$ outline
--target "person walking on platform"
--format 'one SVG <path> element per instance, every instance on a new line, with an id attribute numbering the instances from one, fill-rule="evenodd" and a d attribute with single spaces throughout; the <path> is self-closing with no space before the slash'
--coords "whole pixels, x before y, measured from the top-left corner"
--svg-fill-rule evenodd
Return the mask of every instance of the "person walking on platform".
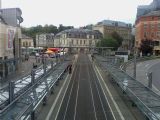
<path id="1" fill-rule="evenodd" d="M 72 67 L 71 63 L 68 67 L 69 73 L 70 75 L 72 72 Z"/>

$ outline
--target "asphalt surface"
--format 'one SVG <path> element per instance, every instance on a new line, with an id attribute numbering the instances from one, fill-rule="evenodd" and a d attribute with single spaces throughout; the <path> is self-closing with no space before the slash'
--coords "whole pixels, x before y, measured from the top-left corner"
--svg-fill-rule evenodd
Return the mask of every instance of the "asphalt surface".
<path id="1" fill-rule="evenodd" d="M 153 84 L 160 92 L 160 86 L 159 88 L 160 84 L 160 60 L 159 63 L 156 64 L 151 67 L 150 68 L 148 71 L 148 72 L 152 72 L 152 78 Z"/>
<path id="2" fill-rule="evenodd" d="M 79 56 L 78 60 L 75 67 L 74 71 L 72 71 L 73 73 L 69 86 L 63 100 L 62 104 L 60 105 L 60 109 L 58 114 L 56 120 L 113 120 L 113 117 L 111 113 L 101 87 L 99 83 L 98 79 L 92 66 L 92 64 L 89 59 L 87 55 L 85 54 L 80 53 Z"/>
<path id="3" fill-rule="evenodd" d="M 160 60 L 158 59 L 154 59 L 156 60 L 152 60 L 140 62 L 137 63 L 137 70 L 136 75 L 137 73 L 137 78 L 135 78 L 146 86 L 148 86 L 148 73 L 151 72 L 152 72 L 152 74 L 153 86 L 152 86 L 154 91 L 158 94 L 160 95 L 160 86 L 159 88 L 160 84 Z M 126 71 L 127 71 L 128 74 L 132 76 L 133 76 L 133 64 L 132 64 L 128 66 Z"/>

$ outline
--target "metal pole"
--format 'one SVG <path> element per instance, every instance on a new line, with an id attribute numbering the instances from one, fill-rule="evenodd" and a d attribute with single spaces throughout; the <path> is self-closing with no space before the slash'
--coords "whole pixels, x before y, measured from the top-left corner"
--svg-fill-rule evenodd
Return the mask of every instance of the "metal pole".
<path id="1" fill-rule="evenodd" d="M 31 80 L 32 86 L 35 82 L 35 69 L 33 68 L 31 72 Z"/>
<path id="2" fill-rule="evenodd" d="M 9 83 L 9 103 L 11 103 L 14 99 L 14 83 L 15 82 L 11 81 Z"/>
<path id="3" fill-rule="evenodd" d="M 136 58 L 136 51 L 134 51 L 134 71 L 133 76 L 136 80 L 136 61 L 137 63 Z"/>
<path id="4" fill-rule="evenodd" d="M 46 59 L 44 59 L 43 70 L 44 70 L 44 74 L 46 74 Z"/>
<path id="5" fill-rule="evenodd" d="M 35 111 L 32 111 L 31 114 L 31 120 L 35 120 Z"/>
<path id="6" fill-rule="evenodd" d="M 51 67 L 53 70 L 53 61 L 51 61 Z"/>
<path id="7" fill-rule="evenodd" d="M 148 73 L 148 86 L 151 90 L 152 88 L 152 72 Z"/>

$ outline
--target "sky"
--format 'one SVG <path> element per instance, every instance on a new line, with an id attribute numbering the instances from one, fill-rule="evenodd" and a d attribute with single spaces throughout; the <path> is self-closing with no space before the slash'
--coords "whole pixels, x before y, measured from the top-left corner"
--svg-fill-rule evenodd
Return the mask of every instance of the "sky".
<path id="1" fill-rule="evenodd" d="M 123 21 L 121 22 L 132 23 L 132 25 L 135 21 L 137 9 L 138 4 L 139 5 L 146 5 L 150 4 L 153 0 L 2 0 L 2 8 L 12 8 L 17 7 L 21 9 L 22 11 L 22 17 L 24 18 L 24 22 L 21 25 L 25 27 L 29 27 L 39 25 L 52 24 L 58 26 L 59 26 L 59 24 L 67 25 L 71 26 L 78 27 L 84 26 L 88 24 L 95 24 L 105 19 Z"/>

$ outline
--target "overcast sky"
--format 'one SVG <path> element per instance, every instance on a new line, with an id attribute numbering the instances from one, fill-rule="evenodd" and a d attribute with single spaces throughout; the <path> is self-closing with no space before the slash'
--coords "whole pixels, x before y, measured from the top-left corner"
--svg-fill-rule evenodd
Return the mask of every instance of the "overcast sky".
<path id="1" fill-rule="evenodd" d="M 116 20 L 134 24 L 135 19 L 138 5 L 146 5 L 150 4 L 153 0 L 2 0 L 2 8 L 10 8 L 17 7 L 21 8 L 24 21 L 21 25 L 26 27 L 38 25 L 52 24 L 58 26 L 60 25 L 58 24 L 68 25 L 72 25 L 76 27 L 83 26 L 89 24 L 95 24 L 100 21 L 105 19 Z"/>

